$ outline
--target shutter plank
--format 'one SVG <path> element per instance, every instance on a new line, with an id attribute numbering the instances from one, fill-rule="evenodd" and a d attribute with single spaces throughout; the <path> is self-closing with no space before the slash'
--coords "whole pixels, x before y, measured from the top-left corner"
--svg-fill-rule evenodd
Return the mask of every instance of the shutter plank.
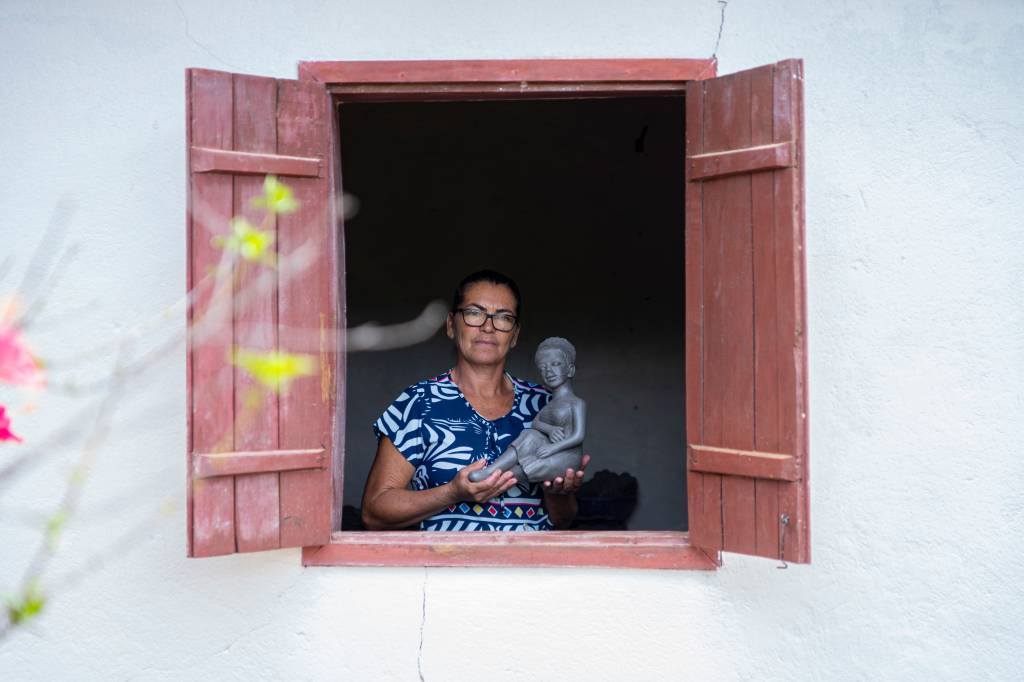
<path id="1" fill-rule="evenodd" d="M 685 170 L 687 177 L 686 191 L 685 266 L 686 333 L 685 337 L 686 439 L 703 443 L 703 400 L 704 378 L 702 355 L 704 329 L 703 310 L 703 282 L 704 238 L 702 215 L 704 184 L 689 181 L 691 171 L 688 165 Z M 721 549 L 720 498 L 720 478 L 696 472 L 687 472 L 688 528 L 694 545 L 715 551 Z M 686 123 L 687 149 L 692 153 L 702 153 L 704 149 L 703 129 L 704 88 L 697 83 L 686 96 Z M 707 517 L 706 508 L 714 509 L 714 518 Z"/>
<path id="2" fill-rule="evenodd" d="M 705 310 L 705 383 L 707 387 L 705 407 L 705 442 L 738 449 L 753 449 L 753 301 L 751 179 L 750 175 L 735 175 L 705 182 L 704 228 L 705 232 L 705 291 L 717 303 Z M 746 73 L 733 78 L 711 80 L 706 84 L 705 141 L 707 152 L 750 147 L 750 79 Z M 722 480 L 723 550 L 749 552 L 755 549 L 754 480 L 743 477 L 726 476 Z"/>
<path id="3" fill-rule="evenodd" d="M 755 496 L 755 479 L 733 476 L 723 476 L 722 498 L 723 548 L 726 551 L 748 554 L 753 554 L 756 550 L 756 519 Z"/>
<path id="4" fill-rule="evenodd" d="M 792 360 L 779 370 L 779 394 L 787 398 L 779 402 L 780 449 L 794 453 L 804 483 L 784 486 L 780 489 L 779 513 L 787 514 L 792 521 L 786 530 L 785 544 L 787 561 L 810 562 L 809 531 L 809 516 L 806 419 L 807 399 L 805 384 L 807 364 L 805 335 L 806 303 L 804 251 L 803 178 L 803 121 L 802 63 L 792 59 L 778 64 L 774 74 L 774 139 L 795 139 L 797 143 L 797 166 L 775 173 L 776 250 L 776 262 L 779 275 L 778 320 L 780 355 L 791 354 Z"/>
<path id="5" fill-rule="evenodd" d="M 234 320 L 234 340 L 236 346 L 263 352 L 273 351 L 277 347 L 276 286 L 267 287 L 268 266 L 240 259 L 237 263 Z M 245 552 L 274 549 L 280 546 L 279 474 L 274 472 L 235 476 L 235 497 L 238 551 Z M 244 152 L 276 152 L 276 80 L 235 74 L 234 79 L 234 150 Z M 235 367 L 235 443 L 238 450 L 275 450 L 278 446 L 278 402 L 276 394 L 262 386 L 241 367 Z M 234 175 L 234 214 L 246 217 L 253 225 L 274 231 L 277 224 L 272 217 L 262 226 L 266 211 L 249 206 L 252 198 L 262 195 L 263 177 Z"/>
<path id="6" fill-rule="evenodd" d="M 753 173 L 751 177 L 751 190 L 754 282 L 754 406 L 755 450 L 766 452 L 781 452 L 779 440 L 779 352 L 776 308 L 778 304 L 775 266 L 776 256 L 774 173 Z M 755 553 L 770 556 L 778 549 L 778 505 L 779 485 L 776 481 L 762 479 L 754 481 L 755 533 Z M 761 69 L 750 73 L 751 91 L 750 109 L 751 125 L 751 145 L 764 145 L 773 142 L 774 116 L 774 79 L 772 70 Z"/>
<path id="7" fill-rule="evenodd" d="M 209 453 L 233 450 L 233 371 L 226 359 L 232 343 L 231 301 L 216 297 L 213 275 L 221 261 L 222 252 L 211 245 L 211 237 L 224 232 L 232 213 L 232 180 L 229 176 L 193 175 L 189 187 L 190 283 L 197 297 L 189 315 L 191 365 L 189 375 L 192 449 Z M 232 479 L 192 481 L 190 476 L 190 555 L 195 556 L 221 555 L 235 551 L 234 484 Z M 230 74 L 196 70 L 189 73 L 189 142 L 209 146 L 231 146 L 233 124 Z M 230 295 L 230 281 L 221 292 Z"/>
<path id="8" fill-rule="evenodd" d="M 701 546 L 718 552 L 724 548 L 723 520 L 723 476 L 715 474 L 701 474 L 701 492 L 700 503 L 702 507 L 701 513 L 703 521 L 707 526 L 707 530 L 699 536 L 705 538 L 708 544 Z"/>
<path id="9" fill-rule="evenodd" d="M 309 264 L 290 270 L 282 266 L 279 295 L 280 313 L 280 342 L 283 350 L 317 355 L 319 376 L 297 380 L 281 399 L 281 447 L 286 448 L 325 448 L 326 469 L 283 472 L 281 476 L 281 523 L 282 543 L 286 546 L 328 544 L 332 528 L 332 466 L 336 466 L 331 449 L 335 383 L 338 379 L 332 375 L 336 359 L 333 346 L 343 334 L 335 333 L 340 324 L 332 295 L 332 287 L 343 287 L 343 282 L 334 275 L 331 258 L 337 251 L 334 235 L 332 172 L 317 178 L 297 178 L 290 181 L 301 207 L 296 213 L 280 216 L 279 247 L 285 258 L 300 248 L 311 249 L 316 256 Z M 279 81 L 278 153 L 325 158 L 325 165 L 331 157 L 328 98 L 322 86 L 308 82 Z"/>

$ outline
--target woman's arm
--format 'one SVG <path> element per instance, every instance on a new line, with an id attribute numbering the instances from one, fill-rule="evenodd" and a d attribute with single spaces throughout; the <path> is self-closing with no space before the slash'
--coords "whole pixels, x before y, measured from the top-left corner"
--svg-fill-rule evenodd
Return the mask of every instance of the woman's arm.
<path id="1" fill-rule="evenodd" d="M 575 494 L 566 493 L 556 494 L 545 491 L 544 496 L 544 504 L 548 512 L 549 518 L 554 527 L 558 529 L 565 529 L 572 523 L 578 511 L 578 505 Z"/>
<path id="2" fill-rule="evenodd" d="M 485 480 L 475 483 L 468 480 L 469 473 L 486 465 L 486 460 L 482 459 L 460 470 L 452 481 L 444 485 L 424 490 L 409 490 L 408 486 L 415 470 L 387 437 L 380 437 L 376 457 L 365 486 L 362 505 L 362 519 L 365 526 L 372 530 L 391 530 L 405 528 L 433 515 L 453 503 L 470 500 L 480 502 L 496 497 L 517 483 L 510 472 L 495 472 Z"/>

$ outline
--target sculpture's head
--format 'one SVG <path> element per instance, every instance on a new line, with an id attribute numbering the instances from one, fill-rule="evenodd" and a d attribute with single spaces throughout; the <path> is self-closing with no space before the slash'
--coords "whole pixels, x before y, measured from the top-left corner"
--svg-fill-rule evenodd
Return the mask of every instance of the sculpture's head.
<path id="1" fill-rule="evenodd" d="M 535 354 L 535 362 L 545 385 L 553 390 L 573 378 L 576 370 L 575 366 L 576 352 L 574 346 L 566 339 L 559 337 L 550 337 L 540 343 Z"/>

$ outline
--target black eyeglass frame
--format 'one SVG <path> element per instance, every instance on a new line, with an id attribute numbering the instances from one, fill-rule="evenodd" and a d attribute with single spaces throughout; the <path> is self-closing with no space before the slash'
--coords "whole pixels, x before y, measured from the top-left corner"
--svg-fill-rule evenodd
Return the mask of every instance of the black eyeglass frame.
<path id="1" fill-rule="evenodd" d="M 458 308 L 454 311 L 462 314 L 463 321 L 467 326 L 476 328 L 483 327 L 489 318 L 493 328 L 497 331 L 508 333 L 513 331 L 518 325 L 518 316 L 504 312 L 488 313 L 484 310 L 477 308 Z M 476 325 L 469 323 L 466 318 L 466 311 L 482 314 L 486 317 L 480 324 Z M 508 329 L 501 329 L 496 324 L 494 319 L 499 317 L 510 317 L 513 321 L 513 325 Z"/>

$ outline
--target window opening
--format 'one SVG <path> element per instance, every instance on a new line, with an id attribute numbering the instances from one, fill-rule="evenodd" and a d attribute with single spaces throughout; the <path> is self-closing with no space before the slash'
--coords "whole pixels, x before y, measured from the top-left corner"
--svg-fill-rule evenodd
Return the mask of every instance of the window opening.
<path id="1" fill-rule="evenodd" d="M 346 313 L 350 328 L 371 321 L 387 324 L 414 318 L 432 298 L 449 301 L 455 282 L 472 270 L 490 266 L 516 278 L 524 294 L 523 333 L 507 364 L 513 375 L 536 381 L 532 352 L 545 336 L 558 335 L 571 339 L 580 353 L 576 392 L 588 401 L 590 416 L 585 450 L 593 456 L 587 479 L 604 469 L 632 474 L 638 480 L 638 500 L 627 526 L 629 530 L 686 530 L 683 243 L 684 211 L 685 104 L 676 96 L 497 101 L 346 103 L 340 105 L 342 187 L 359 200 L 359 212 L 346 222 Z M 369 426 L 404 387 L 448 369 L 455 361 L 447 338 L 441 332 L 425 343 L 395 350 L 353 353 L 348 356 L 343 504 L 357 508 L 377 444 Z M 343 517 L 343 531 L 355 528 L 358 515 Z M 604 513 L 629 503 L 606 501 Z"/>

